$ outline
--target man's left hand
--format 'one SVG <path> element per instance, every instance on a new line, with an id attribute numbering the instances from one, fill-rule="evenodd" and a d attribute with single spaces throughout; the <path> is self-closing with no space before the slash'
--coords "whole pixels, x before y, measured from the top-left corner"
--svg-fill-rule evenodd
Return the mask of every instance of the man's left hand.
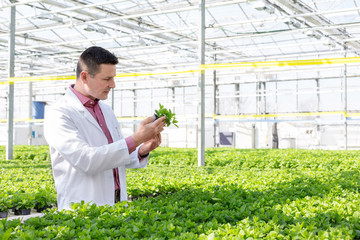
<path id="1" fill-rule="evenodd" d="M 139 151 L 139 155 L 141 156 L 145 156 L 153 150 L 160 146 L 161 142 L 161 134 L 159 133 L 153 138 L 147 141 L 140 147 Z"/>

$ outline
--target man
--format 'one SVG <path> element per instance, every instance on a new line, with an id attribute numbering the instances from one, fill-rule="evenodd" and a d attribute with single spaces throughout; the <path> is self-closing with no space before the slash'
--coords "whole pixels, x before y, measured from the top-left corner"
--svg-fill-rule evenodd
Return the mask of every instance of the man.
<path id="1" fill-rule="evenodd" d="M 125 169 L 143 167 L 147 165 L 149 153 L 160 145 L 161 141 L 160 133 L 165 126 L 164 117 L 160 118 L 155 121 L 153 116 L 142 121 L 133 135 L 126 138 L 122 136 L 117 118 L 111 108 L 100 100 L 106 100 L 110 91 L 115 86 L 116 66 L 118 59 L 111 53 L 103 48 L 94 46 L 87 49 L 80 56 L 76 71 L 76 83 L 68 88 L 66 94 L 49 109 L 46 113 L 44 125 L 44 135 L 49 145 L 58 204 L 58 210 L 70 208 L 71 203 L 83 201 L 95 203 L 99 205 L 112 205 L 118 201 L 123 201 L 127 200 Z"/>

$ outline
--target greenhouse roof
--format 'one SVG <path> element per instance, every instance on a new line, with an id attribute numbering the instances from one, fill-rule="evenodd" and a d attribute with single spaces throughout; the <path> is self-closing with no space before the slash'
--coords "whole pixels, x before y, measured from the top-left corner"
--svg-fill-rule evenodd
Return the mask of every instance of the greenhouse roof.
<path id="1" fill-rule="evenodd" d="M 159 71 L 164 72 L 191 70 L 197 69 L 199 65 L 199 47 L 200 18 L 199 1 L 187 0 L 110 0 L 106 1 L 84 0 L 30 0 L 14 1 L 2 0 L 1 4 L 0 31 L 0 41 L 1 81 L 7 81 L 8 73 L 10 18 L 10 6 L 16 6 L 15 77 L 44 76 L 72 76 L 80 53 L 89 46 L 96 45 L 109 49 L 119 58 L 118 73 Z M 249 0 L 207 0 L 205 24 L 206 29 L 205 64 L 313 59 L 358 57 L 360 52 L 360 0 L 279 0 L 275 1 Z"/>

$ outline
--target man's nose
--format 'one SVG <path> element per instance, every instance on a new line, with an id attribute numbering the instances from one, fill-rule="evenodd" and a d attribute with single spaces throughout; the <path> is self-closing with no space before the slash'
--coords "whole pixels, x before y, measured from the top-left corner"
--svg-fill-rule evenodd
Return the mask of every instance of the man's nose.
<path id="1" fill-rule="evenodd" d="M 110 80 L 109 85 L 110 88 L 115 88 L 116 84 L 115 83 L 115 79 L 114 78 Z"/>

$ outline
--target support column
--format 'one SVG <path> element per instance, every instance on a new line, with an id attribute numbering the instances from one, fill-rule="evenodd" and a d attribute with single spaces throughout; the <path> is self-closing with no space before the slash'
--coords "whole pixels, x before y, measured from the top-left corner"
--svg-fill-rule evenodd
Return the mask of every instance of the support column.
<path id="1" fill-rule="evenodd" d="M 267 114 L 266 102 L 267 98 L 266 82 L 261 83 L 263 84 L 263 90 L 262 95 L 263 93 L 263 100 L 262 98 L 263 102 L 263 113 L 266 114 Z"/>
<path id="2" fill-rule="evenodd" d="M 8 136 L 6 148 L 6 160 L 13 159 L 13 132 L 14 104 L 14 83 L 9 82 L 8 89 L 8 96 L 7 98 L 8 104 L 7 123 L 7 132 Z M 15 21 L 16 9 L 13 5 L 10 9 L 11 13 L 10 28 L 9 51 L 9 75 L 8 73 L 9 78 L 14 77 L 14 65 L 15 43 Z"/>
<path id="3" fill-rule="evenodd" d="M 32 132 L 32 113 L 33 95 L 32 87 L 33 83 L 31 82 L 29 82 L 29 96 L 28 100 L 29 104 L 28 115 L 29 122 L 28 123 L 28 144 L 29 146 L 32 145 L 32 141 L 33 137 Z"/>
<path id="4" fill-rule="evenodd" d="M 348 130 L 347 113 L 348 109 L 347 98 L 348 89 L 346 88 L 348 87 L 347 80 L 347 64 L 344 64 L 344 92 L 343 96 L 344 106 L 344 113 L 345 111 L 344 118 L 344 136 L 345 148 L 347 151 L 348 147 Z M 344 51 L 345 51 L 344 57 L 346 58 L 347 54 L 347 49 L 348 48 L 344 47 Z"/>
<path id="5" fill-rule="evenodd" d="M 176 111 L 175 110 L 176 101 L 175 103 L 175 87 L 171 87 L 170 90 L 171 88 L 171 100 L 172 110 L 175 114 Z"/>
<path id="6" fill-rule="evenodd" d="M 217 73 L 216 70 L 213 70 L 213 116 L 215 116 L 219 115 L 219 102 L 217 97 L 218 93 L 217 77 Z M 219 144 L 219 122 L 217 119 L 213 119 L 213 135 L 214 147 L 217 147 Z M 216 54 L 214 54 L 213 59 L 214 59 L 214 63 L 216 63 L 217 58 Z M 215 43 L 213 49 L 215 52 L 216 48 L 216 44 Z"/>
<path id="7" fill-rule="evenodd" d="M 256 91 L 257 95 L 256 99 L 257 99 L 256 103 L 257 111 L 256 109 L 256 114 L 266 114 L 266 86 L 265 82 L 259 82 L 257 83 L 256 84 Z"/>
<path id="8" fill-rule="evenodd" d="M 136 100 L 137 102 L 137 96 L 136 91 L 135 89 L 131 90 L 133 91 L 133 101 L 134 99 L 133 106 L 133 117 L 135 118 L 136 116 L 136 111 L 137 105 Z M 134 118 L 133 123 L 133 132 L 137 131 L 136 130 L 137 125 L 135 120 Z"/>
<path id="9" fill-rule="evenodd" d="M 316 80 L 315 78 L 316 83 L 317 99 L 317 107 L 316 111 L 319 112 L 320 112 L 320 82 L 318 77 Z M 316 123 L 317 122 L 316 128 L 317 132 L 318 146 L 319 148 L 321 145 L 321 125 L 319 124 L 320 120 L 320 116 L 319 115 L 315 118 L 317 119 Z M 319 73 L 318 74 L 319 76 Z"/>
<path id="10" fill-rule="evenodd" d="M 218 116 L 220 114 L 219 111 L 219 101 L 217 97 L 218 93 L 218 87 L 216 74 L 216 70 L 213 70 L 213 114 L 214 116 Z M 214 136 L 213 134 L 214 142 L 214 147 L 218 147 L 219 143 L 219 121 L 216 119 L 214 119 L 213 124 L 213 128 Z"/>
<path id="11" fill-rule="evenodd" d="M 235 112 L 234 114 L 236 115 L 240 115 L 240 83 L 236 83 L 235 86 Z"/>
<path id="12" fill-rule="evenodd" d="M 198 137 L 197 136 L 198 142 L 198 166 L 205 166 L 205 70 L 201 70 L 198 83 L 198 129 L 197 133 Z M 205 64 L 205 0 L 201 0 L 199 8 L 200 10 L 200 26 L 199 47 L 199 53 L 200 65 Z"/>

